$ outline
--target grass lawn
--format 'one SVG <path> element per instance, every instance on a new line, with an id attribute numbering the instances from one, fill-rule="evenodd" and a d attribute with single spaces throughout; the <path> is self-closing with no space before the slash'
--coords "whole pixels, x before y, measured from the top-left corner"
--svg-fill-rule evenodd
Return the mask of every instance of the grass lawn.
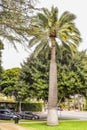
<path id="1" fill-rule="evenodd" d="M 47 126 L 46 121 L 34 120 L 20 120 L 18 125 L 22 126 L 23 127 L 27 128 L 27 130 L 87 130 L 87 121 L 82 121 L 78 120 L 72 121 L 74 120 L 59 120 L 59 125 L 57 126 Z M 6 122 L 10 123 L 14 123 L 14 121 L 12 120 L 7 120 L 9 121 L 4 120 L 0 120 L 0 123 L 6 123 Z"/>
<path id="2" fill-rule="evenodd" d="M 48 126 L 47 127 L 46 122 L 41 122 L 37 123 L 39 122 L 35 122 L 23 123 L 23 122 L 18 125 L 20 125 L 30 130 L 87 130 L 87 121 L 60 121 L 58 126 Z"/>

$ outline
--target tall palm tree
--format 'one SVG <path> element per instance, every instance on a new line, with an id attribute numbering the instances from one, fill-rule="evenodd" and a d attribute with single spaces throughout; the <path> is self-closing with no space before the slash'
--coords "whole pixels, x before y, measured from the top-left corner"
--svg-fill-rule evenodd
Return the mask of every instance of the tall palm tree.
<path id="1" fill-rule="evenodd" d="M 47 125 L 57 125 L 58 123 L 57 105 L 57 97 L 58 99 L 57 92 L 57 73 L 56 58 L 56 54 L 58 47 L 59 42 L 58 41 L 57 39 L 61 40 L 61 43 L 66 47 L 73 52 L 74 51 L 76 51 L 77 47 L 77 46 L 81 40 L 80 36 L 80 32 L 79 31 L 75 26 L 74 22 L 73 21 L 76 17 L 75 15 L 67 11 L 66 11 L 62 14 L 60 18 L 58 18 L 58 8 L 56 8 L 52 7 L 50 12 L 47 8 L 43 8 L 42 11 L 42 13 L 38 13 L 34 16 L 32 17 L 30 26 L 29 27 L 28 33 L 31 38 L 29 42 L 29 46 L 30 48 L 36 45 L 36 47 L 33 54 L 36 56 L 40 51 L 44 51 L 46 55 L 48 51 L 47 50 L 51 51 L 50 67 L 49 76 L 49 88 L 48 105 L 48 110 Z"/>

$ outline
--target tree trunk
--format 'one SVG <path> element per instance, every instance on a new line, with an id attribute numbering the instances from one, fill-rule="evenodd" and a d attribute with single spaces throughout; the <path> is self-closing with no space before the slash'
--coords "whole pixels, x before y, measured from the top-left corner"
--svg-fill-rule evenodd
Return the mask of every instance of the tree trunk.
<path id="1" fill-rule="evenodd" d="M 19 112 L 21 112 L 21 100 L 19 100 Z"/>
<path id="2" fill-rule="evenodd" d="M 87 95 L 85 98 L 86 103 L 85 105 L 85 109 L 87 112 Z"/>
<path id="3" fill-rule="evenodd" d="M 57 91 L 57 69 L 56 60 L 55 55 L 56 57 L 55 53 L 56 53 L 55 41 L 54 37 L 52 38 L 51 39 L 52 44 L 51 53 L 51 60 L 50 65 L 49 80 L 49 88 L 48 103 L 48 112 L 47 121 L 47 125 L 58 125 L 58 119 L 57 104 L 57 98 L 58 100 Z"/>

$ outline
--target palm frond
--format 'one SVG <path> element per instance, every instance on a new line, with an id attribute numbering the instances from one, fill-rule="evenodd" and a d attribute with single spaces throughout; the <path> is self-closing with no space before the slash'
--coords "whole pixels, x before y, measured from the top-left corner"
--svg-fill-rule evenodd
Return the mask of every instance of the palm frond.
<path id="1" fill-rule="evenodd" d="M 72 35 L 70 38 L 71 41 L 77 45 L 79 45 L 79 43 L 80 43 L 82 39 L 77 35 Z"/>
<path id="2" fill-rule="evenodd" d="M 47 17 L 51 16 L 51 12 L 46 8 L 44 8 L 42 9 L 44 13 L 46 16 Z"/>
<path id="3" fill-rule="evenodd" d="M 69 50 L 71 51 L 69 44 L 69 43 L 62 41 L 62 43 L 64 46 L 65 47 Z"/>
<path id="4" fill-rule="evenodd" d="M 46 27 L 48 25 L 48 21 L 47 17 L 44 17 L 46 16 L 40 13 L 38 13 L 38 16 L 41 21 L 42 22 L 44 27 Z"/>
<path id="5" fill-rule="evenodd" d="M 42 32 L 40 28 L 36 25 L 31 25 L 29 29 L 28 34 L 31 36 L 35 36 L 38 37 L 41 33 L 42 35 Z"/>
<path id="6" fill-rule="evenodd" d="M 0 49 L 1 51 L 4 47 L 4 45 L 1 39 L 0 42 Z"/>
<path id="7" fill-rule="evenodd" d="M 76 16 L 68 11 L 65 11 L 61 16 L 59 19 L 59 25 L 60 27 L 64 25 L 62 24 L 69 23 L 75 19 L 76 19 Z"/>
<path id="8" fill-rule="evenodd" d="M 54 21 L 57 21 L 58 17 L 58 8 L 56 6 L 54 9 L 54 6 L 52 6 L 51 11 L 52 16 Z"/>
<path id="9" fill-rule="evenodd" d="M 52 22 L 52 26 L 54 26 L 58 20 L 58 8 L 54 7 L 56 8 L 52 7 L 51 11 L 52 17 L 51 16 Z"/>
<path id="10" fill-rule="evenodd" d="M 62 40 L 62 44 L 69 50 L 72 55 L 77 52 L 77 45 L 71 41 L 63 42 Z"/>
<path id="11" fill-rule="evenodd" d="M 36 57 L 40 52 L 40 50 L 41 52 L 43 48 L 47 46 L 47 42 L 49 41 L 41 41 L 36 47 L 33 54 L 32 53 L 33 57 Z"/>
<path id="12" fill-rule="evenodd" d="M 33 38 L 29 40 L 29 46 L 30 48 L 34 46 L 35 44 L 39 42 L 39 41 L 40 40 L 35 37 L 33 37 Z"/>
<path id="13" fill-rule="evenodd" d="M 47 44 L 43 49 L 44 55 L 45 53 L 45 58 L 49 58 L 50 51 L 51 47 L 50 49 L 49 44 Z"/>
<path id="14" fill-rule="evenodd" d="M 59 28 L 58 34 L 57 34 L 62 41 L 66 42 L 67 40 L 67 42 L 72 41 L 72 43 L 77 44 L 79 44 L 81 41 L 80 33 L 78 29 L 76 27 L 74 23 L 70 22 L 71 23 L 66 23 Z"/>

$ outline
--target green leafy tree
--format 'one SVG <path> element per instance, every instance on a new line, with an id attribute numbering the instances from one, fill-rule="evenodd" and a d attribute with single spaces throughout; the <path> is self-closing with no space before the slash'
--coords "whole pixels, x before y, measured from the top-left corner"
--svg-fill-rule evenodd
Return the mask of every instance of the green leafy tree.
<path id="1" fill-rule="evenodd" d="M 79 94 L 85 96 L 86 96 L 87 82 L 87 55 L 85 51 L 81 51 L 83 52 L 79 52 L 74 55 L 74 56 L 69 59 L 68 58 L 69 57 L 70 57 L 70 54 L 67 53 L 67 55 L 68 57 L 66 58 L 65 59 L 66 55 L 66 53 L 64 57 L 64 53 L 66 52 L 62 53 L 61 52 L 61 56 L 63 54 L 62 58 L 60 59 L 60 63 L 58 65 L 58 84 L 59 82 L 58 86 L 59 99 L 64 100 L 64 98 L 70 98 L 71 95 Z M 68 61 L 67 63 L 67 58 L 68 60 Z"/>
<path id="2" fill-rule="evenodd" d="M 71 51 L 72 49 L 72 53 L 74 51 L 76 51 L 78 43 L 80 42 L 81 38 L 80 39 L 80 34 L 73 21 L 75 20 L 76 16 L 73 14 L 67 11 L 66 11 L 62 14 L 60 18 L 58 18 L 58 9 L 53 7 L 52 6 L 51 11 L 47 10 L 49 9 L 43 8 L 42 13 L 38 13 L 37 15 L 33 16 L 31 20 L 31 24 L 30 24 L 28 33 L 31 38 L 31 39 L 29 42 L 29 46 L 30 48 L 36 45 L 36 47 L 33 54 L 36 55 L 41 51 L 47 52 L 47 48 L 50 52 L 51 51 L 50 67 L 49 78 L 49 89 L 48 106 L 48 111 L 47 124 L 50 125 L 56 125 L 58 124 L 57 107 L 57 74 L 56 57 L 56 48 L 58 48 L 58 43 L 56 39 L 56 38 L 60 39 L 64 46 L 65 45 Z M 51 43 L 51 46 L 49 50 L 49 43 Z M 54 114 L 54 119 L 53 117 Z"/>
<path id="3" fill-rule="evenodd" d="M 39 57 L 33 58 L 34 57 L 29 57 L 26 62 L 25 61 L 22 65 L 20 76 L 19 76 L 21 81 L 25 82 L 26 86 L 26 92 L 27 90 L 26 97 L 31 98 L 29 99 L 36 98 L 37 100 L 40 99 L 44 99 L 42 100 L 47 101 L 48 93 L 47 95 L 48 91 L 47 92 L 48 88 L 48 61 L 46 65 L 46 60 L 48 60 L 44 57 L 44 53 L 43 55 L 41 54 L 39 55 L 37 56 Z"/>
<path id="4" fill-rule="evenodd" d="M 12 94 L 13 94 L 17 93 L 17 89 L 18 89 L 16 84 L 18 83 L 18 79 L 20 70 L 19 68 L 14 68 L 12 69 L 8 69 L 3 71 L 2 75 L 1 86 L 1 92 L 5 94 L 6 95 L 12 96 Z M 14 95 L 15 97 L 18 95 Z M 15 92 L 15 93 L 14 93 L 14 92 Z"/>
<path id="5" fill-rule="evenodd" d="M 58 104 L 62 103 L 67 97 L 68 99 L 72 96 L 70 95 L 74 96 L 76 94 L 80 94 L 84 96 L 86 96 L 87 72 L 86 73 L 87 67 L 87 56 L 85 52 L 79 52 L 74 55 L 74 57 L 69 53 L 67 52 L 69 51 L 62 47 L 60 47 L 60 51 L 57 52 L 59 52 L 57 55 L 57 66 L 58 70 L 57 75 L 58 83 L 57 88 L 58 86 Z M 40 53 L 36 58 L 29 57 L 26 62 L 23 63 L 20 76 L 20 80 L 23 80 L 27 86 L 26 88 L 22 87 L 26 90 L 27 94 L 26 97 L 30 97 L 30 99 L 34 97 L 35 98 L 39 99 L 41 98 L 45 101 L 47 100 L 48 96 L 48 80 L 49 62 L 50 62 L 49 57 L 45 57 L 44 53 Z"/>
<path id="6" fill-rule="evenodd" d="M 85 96 L 86 95 L 86 91 L 87 87 L 86 88 L 87 84 L 87 56 L 86 51 L 83 51 L 78 53 L 74 56 L 76 57 L 73 57 L 73 59 L 71 63 L 71 69 L 74 70 L 72 71 L 76 73 L 80 81 L 79 80 L 80 84 L 78 84 L 78 90 L 77 88 L 78 92 L 79 93 Z"/>

